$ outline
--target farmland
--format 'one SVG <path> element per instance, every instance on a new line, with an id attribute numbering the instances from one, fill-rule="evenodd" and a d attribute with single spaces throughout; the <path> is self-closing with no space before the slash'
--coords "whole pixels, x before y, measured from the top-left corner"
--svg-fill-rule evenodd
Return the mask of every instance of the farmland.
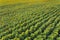
<path id="1" fill-rule="evenodd" d="M 41 2 L 31 3 L 27 3 L 29 2 L 25 3 L 20 3 L 14 4 L 4 5 L 0 6 L 0 40 L 60 40 L 60 6 L 59 2 L 54 3 L 52 2 L 48 3 L 50 2 L 39 3 Z"/>

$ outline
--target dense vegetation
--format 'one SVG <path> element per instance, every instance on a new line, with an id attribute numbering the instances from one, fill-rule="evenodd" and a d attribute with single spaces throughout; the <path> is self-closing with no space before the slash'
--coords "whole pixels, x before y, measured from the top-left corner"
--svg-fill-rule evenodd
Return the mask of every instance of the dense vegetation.
<path id="1" fill-rule="evenodd" d="M 26 3 L 19 3 L 21 4 L 8 5 L 0 6 L 0 40 L 60 40 L 60 4 L 54 5 L 55 4 L 50 5 L 52 4 L 46 4 L 48 3 L 44 4 L 38 4 L 40 3 L 32 4 L 33 5 Z"/>

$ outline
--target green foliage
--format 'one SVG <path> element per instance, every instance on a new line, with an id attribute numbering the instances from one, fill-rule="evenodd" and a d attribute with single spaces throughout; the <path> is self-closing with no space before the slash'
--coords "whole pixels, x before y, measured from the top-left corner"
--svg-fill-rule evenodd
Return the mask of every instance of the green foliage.
<path id="1" fill-rule="evenodd" d="M 30 39 L 32 38 L 29 37 L 25 38 L 25 40 L 32 40 Z"/>
<path id="2" fill-rule="evenodd" d="M 23 3 L 19 3 L 21 4 L 16 4 L 10 5 L 0 6 L 0 39 L 3 40 L 12 40 L 10 39 L 15 40 L 60 40 L 60 35 L 59 37 L 60 33 L 59 34 L 60 31 L 60 4 L 55 4 L 57 5 L 53 4 L 50 4 L 46 3 L 42 4 L 38 3 L 33 4 Z"/>

